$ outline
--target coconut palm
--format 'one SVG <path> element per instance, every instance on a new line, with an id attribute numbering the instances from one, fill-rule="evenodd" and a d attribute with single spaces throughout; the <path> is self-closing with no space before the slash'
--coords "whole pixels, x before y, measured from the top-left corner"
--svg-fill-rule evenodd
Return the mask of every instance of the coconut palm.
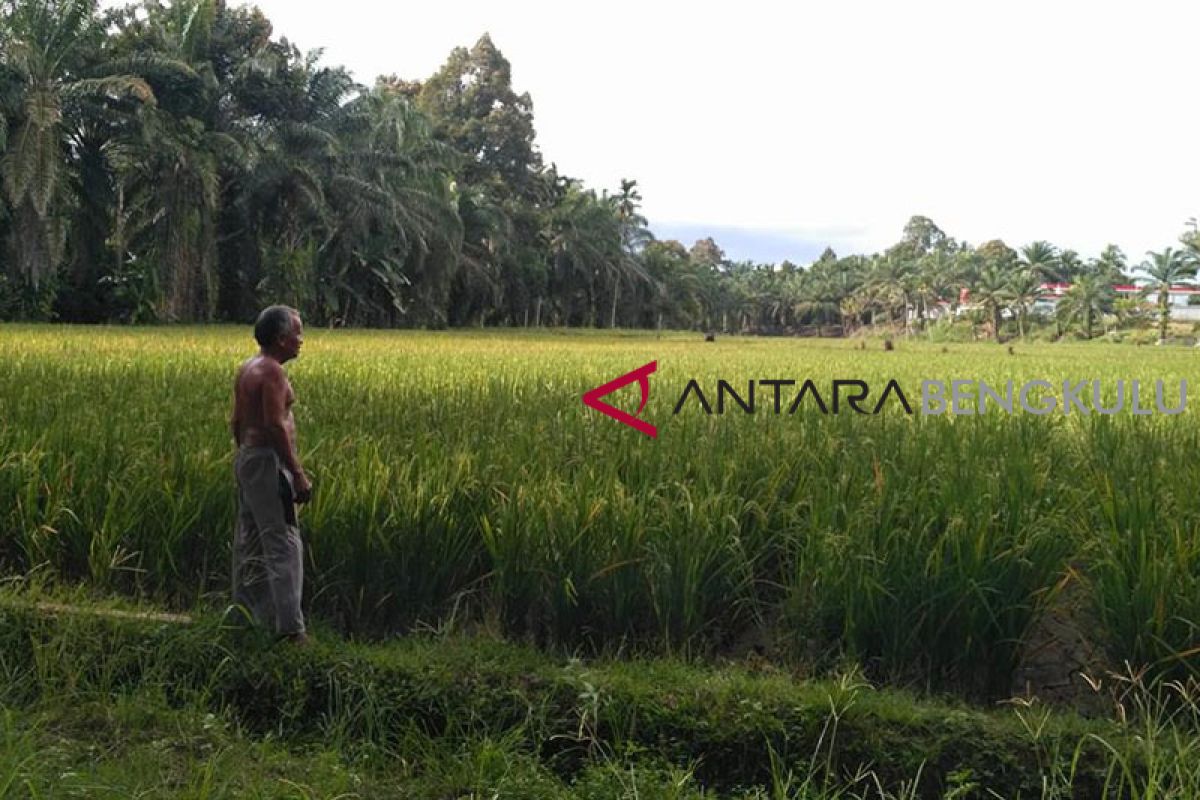
<path id="1" fill-rule="evenodd" d="M 1158 328 L 1158 339 L 1160 343 L 1165 341 L 1170 316 L 1169 303 L 1169 293 L 1172 287 L 1194 278 L 1197 270 L 1197 260 L 1185 251 L 1178 250 L 1172 247 L 1168 247 L 1160 252 L 1147 251 L 1150 260 L 1142 262 L 1141 268 L 1149 277 L 1149 287 L 1158 293 L 1159 323 Z"/>
<path id="2" fill-rule="evenodd" d="M 1086 338 L 1091 339 L 1095 320 L 1113 310 L 1115 293 L 1110 283 L 1102 276 L 1095 274 L 1085 274 L 1079 276 L 1060 302 L 1056 310 L 1068 325 L 1077 320 L 1082 320 Z"/>

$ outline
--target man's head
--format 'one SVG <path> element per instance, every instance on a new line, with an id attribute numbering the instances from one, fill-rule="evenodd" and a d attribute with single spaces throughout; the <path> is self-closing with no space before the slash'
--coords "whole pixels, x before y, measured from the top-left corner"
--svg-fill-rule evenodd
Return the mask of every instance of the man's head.
<path id="1" fill-rule="evenodd" d="M 293 308 L 282 305 L 274 305 L 262 310 L 254 327 L 254 337 L 264 352 L 276 357 L 281 363 L 297 357 L 303 342 L 303 333 L 301 320 L 298 312 Z"/>

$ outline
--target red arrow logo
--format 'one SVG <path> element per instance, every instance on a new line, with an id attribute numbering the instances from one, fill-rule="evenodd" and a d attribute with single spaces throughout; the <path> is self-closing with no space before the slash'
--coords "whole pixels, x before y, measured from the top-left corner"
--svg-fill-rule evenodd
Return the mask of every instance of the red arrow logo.
<path id="1" fill-rule="evenodd" d="M 653 438 L 657 438 L 657 427 L 637 418 L 636 414 L 640 414 L 648 401 L 649 393 L 649 375 L 656 371 L 658 361 L 653 361 L 587 392 L 582 397 L 584 404 L 600 412 Z M 641 402 L 635 415 L 632 415 L 601 400 L 601 398 L 637 380 L 641 391 Z"/>

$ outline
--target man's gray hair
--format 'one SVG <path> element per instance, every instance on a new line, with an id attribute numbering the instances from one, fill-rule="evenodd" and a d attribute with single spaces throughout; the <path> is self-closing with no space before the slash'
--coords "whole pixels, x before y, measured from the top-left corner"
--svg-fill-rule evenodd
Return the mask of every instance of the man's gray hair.
<path id="1" fill-rule="evenodd" d="M 258 317 L 254 327 L 254 337 L 260 346 L 267 347 L 276 343 L 280 337 L 285 335 L 292 329 L 292 316 L 299 317 L 299 312 L 293 308 L 285 305 L 272 305 L 263 310 Z"/>

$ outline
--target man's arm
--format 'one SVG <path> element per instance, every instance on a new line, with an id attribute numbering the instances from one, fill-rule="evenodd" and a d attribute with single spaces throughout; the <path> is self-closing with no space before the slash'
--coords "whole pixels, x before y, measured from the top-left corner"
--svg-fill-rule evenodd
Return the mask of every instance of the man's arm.
<path id="1" fill-rule="evenodd" d="M 240 369 L 239 374 L 235 381 L 233 395 L 233 408 L 229 422 L 230 430 L 236 445 L 240 446 L 241 442 L 240 429 L 240 421 L 238 413 L 239 406 L 237 394 L 237 385 L 240 378 Z"/>
<path id="2" fill-rule="evenodd" d="M 299 461 L 291 428 L 288 424 L 287 385 L 282 368 L 277 366 L 269 370 L 262 385 L 263 419 L 266 433 L 272 445 L 285 465 L 295 478 L 297 498 L 298 502 L 305 502 L 311 489 L 311 484 Z"/>

